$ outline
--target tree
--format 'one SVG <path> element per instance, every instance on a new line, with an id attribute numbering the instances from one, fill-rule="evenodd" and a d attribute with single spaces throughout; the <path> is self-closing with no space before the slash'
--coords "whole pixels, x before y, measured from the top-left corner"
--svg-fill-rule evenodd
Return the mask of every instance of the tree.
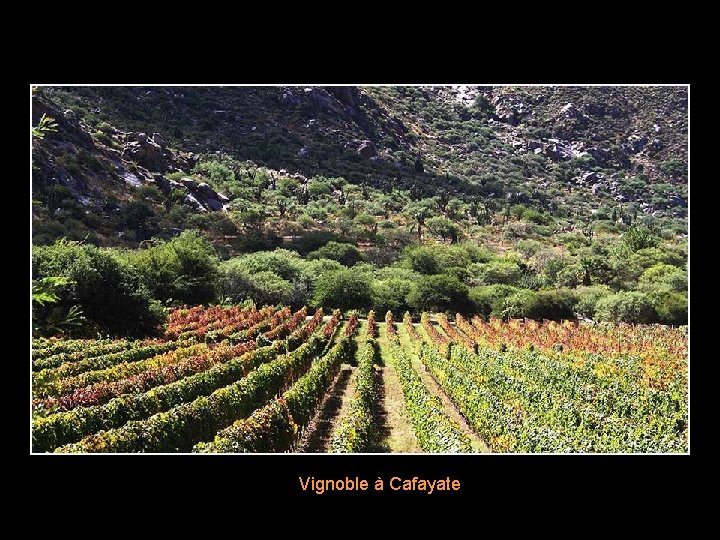
<path id="1" fill-rule="evenodd" d="M 654 247 L 658 244 L 660 239 L 651 233 L 650 230 L 644 227 L 636 227 L 632 226 L 622 236 L 623 243 L 630 251 L 635 252 L 642 249 Z"/>
<path id="2" fill-rule="evenodd" d="M 529 318 L 538 319 L 562 320 L 575 318 L 574 312 L 578 299 L 577 295 L 574 291 L 567 289 L 557 289 L 553 290 L 548 290 L 538 291 L 525 307 L 524 316 Z"/>
<path id="3" fill-rule="evenodd" d="M 292 281 L 299 279 L 305 265 L 305 263 L 296 252 L 284 249 L 277 249 L 273 251 L 260 251 L 242 256 L 232 260 L 241 268 L 245 269 L 248 273 L 257 273 L 263 271 L 271 271 L 285 280 Z"/>
<path id="4" fill-rule="evenodd" d="M 312 299 L 312 305 L 317 307 L 338 308 L 344 311 L 351 309 L 366 309 L 372 307 L 372 294 L 369 275 L 348 269 L 335 270 L 325 274 L 322 279 L 316 281 L 314 293 Z"/>
<path id="5" fill-rule="evenodd" d="M 56 305 L 68 312 L 76 304 L 90 323 L 96 323 L 100 330 L 115 335 L 144 335 L 152 331 L 164 318 L 165 314 L 161 308 L 152 298 L 139 275 L 117 251 L 69 241 L 62 239 L 49 246 L 37 246 L 33 248 L 33 277 L 37 280 L 56 276 L 66 278 L 67 282 Z"/>
<path id="6" fill-rule="evenodd" d="M 687 324 L 688 312 L 687 283 L 687 272 L 677 267 L 665 264 L 658 264 L 645 271 L 639 279 L 639 289 L 648 295 L 652 302 L 661 323 L 677 325 Z"/>
<path id="7" fill-rule="evenodd" d="M 407 303 L 418 311 L 448 311 L 465 312 L 469 310 L 470 304 L 468 296 L 468 288 L 455 277 L 440 274 L 436 275 L 424 276 L 416 283 L 407 297 Z"/>
<path id="8" fill-rule="evenodd" d="M 447 218 L 441 217 L 435 217 L 427 220 L 427 228 L 434 234 L 448 240 L 453 244 L 457 243 L 460 230 L 458 226 Z"/>
<path id="9" fill-rule="evenodd" d="M 362 252 L 354 245 L 347 243 L 342 243 L 333 241 L 329 241 L 326 245 L 308 254 L 307 257 L 309 260 L 322 258 L 334 260 L 339 262 L 345 266 L 352 266 L 364 259 Z"/>
<path id="10" fill-rule="evenodd" d="M 218 274 L 218 258 L 213 246 L 196 231 L 185 231 L 168 242 L 159 242 L 147 248 L 128 255 L 130 262 L 147 288 L 157 298 L 164 302 L 178 302 L 191 305 L 208 303 L 216 299 L 216 286 Z"/>
<path id="11" fill-rule="evenodd" d="M 259 207 L 252 207 L 239 213 L 237 217 L 238 221 L 246 227 L 253 229 L 257 229 L 261 226 L 265 219 L 265 212 Z"/>
<path id="12" fill-rule="evenodd" d="M 591 287 L 582 287 L 576 290 L 576 294 L 578 295 L 578 300 L 575 309 L 581 316 L 591 319 L 595 319 L 596 313 L 596 307 L 599 300 L 612 294 L 609 288 L 605 286 L 595 286 Z"/>
<path id="13" fill-rule="evenodd" d="M 687 272 L 675 266 L 664 264 L 657 264 L 645 270 L 639 279 L 639 285 L 640 289 L 648 293 L 657 292 L 682 292 L 687 291 L 688 281 Z"/>
<path id="14" fill-rule="evenodd" d="M 505 284 L 517 284 L 522 276 L 522 270 L 516 263 L 509 261 L 496 260 L 488 263 L 475 263 L 469 266 L 468 270 L 472 278 L 472 282 L 478 285 Z"/>
<path id="15" fill-rule="evenodd" d="M 252 286 L 252 290 L 250 296 L 258 305 L 290 304 L 292 300 L 294 289 L 292 283 L 282 278 L 273 272 L 269 271 L 262 271 L 250 276 L 250 282 Z"/>
<path id="16" fill-rule="evenodd" d="M 684 325 L 688 323 L 688 299 L 686 293 L 674 292 L 663 292 L 650 295 L 653 302 L 653 306 L 657 313 L 659 321 L 664 324 L 679 325 Z"/>
<path id="17" fill-rule="evenodd" d="M 406 249 L 403 255 L 403 259 L 406 266 L 419 273 L 429 275 L 441 273 L 442 267 L 435 251 L 431 246 L 414 246 Z"/>
<path id="18" fill-rule="evenodd" d="M 330 195 L 333 191 L 331 186 L 326 182 L 319 179 L 314 179 L 309 182 L 308 187 L 308 192 L 311 197 L 316 198 L 325 195 Z"/>
<path id="19" fill-rule="evenodd" d="M 377 232 L 377 222 L 375 218 L 367 213 L 362 213 L 357 215 L 354 219 L 355 223 L 365 228 L 367 232 L 373 234 Z"/>
<path id="20" fill-rule="evenodd" d="M 81 329 L 85 325 L 86 320 L 79 305 L 74 305 L 67 309 L 57 305 L 61 300 L 62 291 L 75 283 L 63 276 L 50 276 L 38 280 L 34 280 L 32 286 L 33 320 L 33 335 L 48 336 L 56 334 L 62 334 Z"/>
<path id="21" fill-rule="evenodd" d="M 120 217 L 119 224 L 126 229 L 134 232 L 136 240 L 144 240 L 150 238 L 157 229 L 157 225 L 155 213 L 150 205 L 143 201 L 129 201 L 122 204 L 119 213 Z"/>
<path id="22" fill-rule="evenodd" d="M 378 313 L 390 311 L 396 312 L 400 312 L 410 309 L 406 300 L 412 289 L 413 282 L 406 279 L 396 278 L 392 278 L 387 280 L 376 280 L 372 282 L 373 309 Z"/>
<path id="23" fill-rule="evenodd" d="M 223 189 L 226 185 L 234 183 L 236 179 L 234 172 L 226 165 L 218 161 L 208 161 L 197 164 L 194 168 L 192 172 L 209 177 L 211 184 L 218 189 Z"/>
<path id="24" fill-rule="evenodd" d="M 658 318 L 652 302 L 650 298 L 644 293 L 634 291 L 632 292 L 622 292 L 604 297 L 597 302 L 596 309 L 596 318 L 601 321 L 637 323 L 641 324 L 654 322 Z"/>
<path id="25" fill-rule="evenodd" d="M 491 315 L 497 317 L 502 317 L 505 306 L 505 299 L 521 290 L 516 287 L 505 285 L 490 285 L 486 286 L 473 287 L 469 291 L 469 297 L 475 311 L 481 314 L 486 318 Z"/>

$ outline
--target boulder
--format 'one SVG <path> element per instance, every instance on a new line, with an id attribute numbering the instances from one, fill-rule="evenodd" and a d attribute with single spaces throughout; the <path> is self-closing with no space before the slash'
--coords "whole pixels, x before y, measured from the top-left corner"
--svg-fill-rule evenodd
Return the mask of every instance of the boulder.
<path id="1" fill-rule="evenodd" d="M 687 200 L 677 195 L 673 195 L 675 196 L 671 196 L 668 202 L 670 206 L 676 206 L 687 207 Z"/>
<path id="2" fill-rule="evenodd" d="M 645 136 L 637 135 L 632 135 L 626 140 L 628 141 L 621 146 L 629 153 L 634 154 L 641 152 L 647 143 L 649 139 Z"/>
<path id="3" fill-rule="evenodd" d="M 518 126 L 518 114 L 516 110 L 501 106 L 496 108 L 495 114 L 499 121 L 509 124 L 513 126 Z"/>
<path id="4" fill-rule="evenodd" d="M 219 211 L 223 209 L 223 205 L 219 200 L 214 198 L 211 198 L 204 201 L 206 206 L 211 210 L 215 211 Z"/>
<path id="5" fill-rule="evenodd" d="M 162 193 L 168 194 L 171 190 L 171 186 L 170 181 L 161 174 L 157 173 L 153 175 L 153 180 L 155 184 Z"/>
<path id="6" fill-rule="evenodd" d="M 154 133 L 152 137 L 152 141 L 160 147 L 164 149 L 167 145 L 166 141 L 165 140 L 160 134 L 156 133 Z"/>
<path id="7" fill-rule="evenodd" d="M 308 158 L 310 155 L 310 150 L 308 147 L 304 146 L 297 152 L 297 156 L 302 159 Z"/>
<path id="8" fill-rule="evenodd" d="M 568 103 L 560 109 L 560 115 L 566 118 L 578 118 L 582 116 L 580 112 L 572 103 Z"/>
<path id="9" fill-rule="evenodd" d="M 655 138 L 651 141 L 650 145 L 651 149 L 655 150 L 659 150 L 663 148 L 664 145 L 660 139 Z"/>
<path id="10" fill-rule="evenodd" d="M 207 212 L 207 210 L 194 195 L 188 193 L 185 197 L 185 202 L 195 209 L 197 211 L 203 212 Z"/>
<path id="11" fill-rule="evenodd" d="M 597 103 L 586 103 L 582 108 L 584 113 L 588 115 L 595 116 L 603 116 L 605 113 L 605 108 L 603 104 Z"/>
<path id="12" fill-rule="evenodd" d="M 527 150 L 529 151 L 533 151 L 537 149 L 541 149 L 543 144 L 539 141 L 534 141 L 530 140 L 532 141 L 527 141 L 526 146 Z"/>
<path id="13" fill-rule="evenodd" d="M 140 133 L 137 137 L 137 142 L 131 142 L 125 145 L 123 149 L 122 156 L 135 162 L 151 171 L 164 172 L 168 170 L 168 158 L 161 147 L 152 141 L 148 139 L 146 134 Z"/>
<path id="14" fill-rule="evenodd" d="M 197 182 L 191 178 L 185 177 L 180 179 L 180 183 L 190 190 L 193 191 L 197 190 L 198 186 Z"/>
<path id="15" fill-rule="evenodd" d="M 74 111 L 70 109 L 66 109 L 63 114 L 66 119 L 70 120 L 74 120 L 76 117 L 75 113 Z"/>
<path id="16" fill-rule="evenodd" d="M 596 172 L 586 172 L 581 175 L 582 182 L 586 183 L 593 183 L 597 182 L 598 178 L 598 176 Z"/>
<path id="17" fill-rule="evenodd" d="M 199 194 L 205 198 L 217 198 L 217 194 L 213 188 L 207 183 L 203 182 L 204 183 L 197 184 L 195 189 Z"/>
<path id="18" fill-rule="evenodd" d="M 377 155 L 377 151 L 374 145 L 371 141 L 365 141 L 357 148 L 357 153 L 364 158 L 368 159 L 372 157 Z"/>
<path id="19" fill-rule="evenodd" d="M 300 99 L 295 96 L 289 89 L 282 94 L 281 99 L 282 103 L 287 106 L 295 106 L 300 103 Z"/>
<path id="20" fill-rule="evenodd" d="M 349 107 L 355 108 L 357 105 L 353 88 L 348 86 L 335 86 L 333 87 L 327 87 L 326 89 L 329 93 L 333 95 L 343 104 Z"/>
<path id="21" fill-rule="evenodd" d="M 563 159 L 569 159 L 572 155 L 572 149 L 569 147 L 560 143 L 554 143 L 546 146 L 544 150 L 545 155 L 550 159 L 555 161 Z"/>

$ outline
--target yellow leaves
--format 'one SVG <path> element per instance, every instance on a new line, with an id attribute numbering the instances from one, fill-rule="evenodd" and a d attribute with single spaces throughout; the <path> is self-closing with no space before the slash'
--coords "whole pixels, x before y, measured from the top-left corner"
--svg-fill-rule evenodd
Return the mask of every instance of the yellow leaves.
<path id="1" fill-rule="evenodd" d="M 502 453 L 505 452 L 512 451 L 516 443 L 515 438 L 508 434 L 501 434 L 503 435 L 492 437 L 490 439 L 490 444 L 494 451 Z"/>
<path id="2" fill-rule="evenodd" d="M 609 362 L 600 362 L 595 366 L 594 371 L 595 375 L 602 378 L 611 378 L 620 376 L 622 372 L 619 367 Z"/>

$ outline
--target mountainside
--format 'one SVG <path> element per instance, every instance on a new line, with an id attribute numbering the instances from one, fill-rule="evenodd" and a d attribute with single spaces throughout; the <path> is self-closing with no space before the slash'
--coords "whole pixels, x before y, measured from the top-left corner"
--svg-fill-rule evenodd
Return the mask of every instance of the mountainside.
<path id="1" fill-rule="evenodd" d="M 49 250 L 34 250 L 38 275 L 53 278 L 66 274 L 75 285 L 64 306 L 69 310 L 89 267 L 64 270 L 85 249 L 87 257 L 104 257 L 89 246 L 108 247 L 122 282 L 120 296 L 132 291 L 130 302 L 150 302 L 144 315 L 117 322 L 100 301 L 96 320 L 114 332 L 136 323 L 145 328 L 158 314 L 152 306 L 232 301 L 324 307 L 460 311 L 505 317 L 566 318 L 576 315 L 603 320 L 683 324 L 687 316 L 688 109 L 686 87 L 266 87 L 41 87 L 33 90 L 33 244 Z"/>
<path id="2" fill-rule="evenodd" d="M 119 179 L 132 186 L 139 181 L 167 191 L 167 181 L 156 174 L 179 171 L 189 174 L 200 155 L 209 154 L 254 162 L 302 181 L 315 176 L 342 177 L 350 182 L 382 190 L 403 189 L 415 200 L 437 195 L 486 206 L 489 213 L 517 203 L 581 222 L 626 214 L 671 219 L 676 230 L 682 230 L 687 204 L 687 93 L 685 87 L 306 87 L 82 87 L 41 89 L 36 100 L 35 115 L 56 104 L 72 118 L 63 120 L 58 137 L 75 144 L 75 150 L 64 141 L 56 147 L 54 168 L 40 167 L 34 182 L 40 192 L 56 183 L 70 187 L 77 200 L 103 200 L 103 190 L 121 198 L 113 187 Z M 159 145 L 137 141 L 137 133 L 158 133 Z"/>

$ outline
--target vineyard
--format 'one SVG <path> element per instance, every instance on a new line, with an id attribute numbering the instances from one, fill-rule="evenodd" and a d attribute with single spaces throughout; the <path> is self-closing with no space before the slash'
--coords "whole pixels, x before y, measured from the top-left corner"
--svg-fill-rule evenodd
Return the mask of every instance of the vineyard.
<path id="1" fill-rule="evenodd" d="M 284 452 L 571 453 L 683 453 L 688 451 L 688 329 L 651 325 L 585 325 L 570 321 L 499 320 L 425 313 L 415 322 L 407 312 L 400 321 L 390 311 L 379 322 L 372 310 L 364 320 L 356 314 L 324 313 L 322 309 L 250 308 L 217 306 L 176 309 L 171 315 L 161 338 L 144 340 L 110 340 L 34 339 L 32 355 L 32 452 L 78 453 L 113 452 L 199 453 Z"/>

